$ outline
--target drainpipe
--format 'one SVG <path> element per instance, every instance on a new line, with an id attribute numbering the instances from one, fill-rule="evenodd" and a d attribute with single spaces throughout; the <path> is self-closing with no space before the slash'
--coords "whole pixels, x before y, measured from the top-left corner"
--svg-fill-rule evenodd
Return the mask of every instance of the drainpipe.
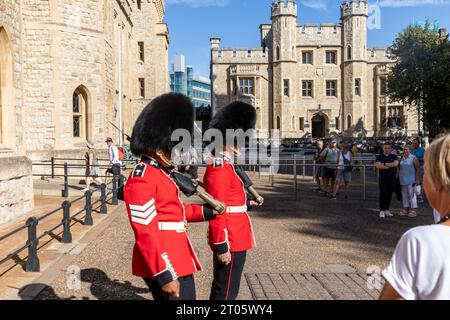
<path id="1" fill-rule="evenodd" d="M 119 72 L 118 76 L 119 86 L 119 121 L 120 135 L 119 142 L 121 147 L 123 144 L 124 139 L 123 120 L 123 103 L 122 70 L 122 24 L 123 23 L 119 22 L 119 29 L 118 27 L 119 33 L 118 31 L 119 53 L 118 72 Z"/>

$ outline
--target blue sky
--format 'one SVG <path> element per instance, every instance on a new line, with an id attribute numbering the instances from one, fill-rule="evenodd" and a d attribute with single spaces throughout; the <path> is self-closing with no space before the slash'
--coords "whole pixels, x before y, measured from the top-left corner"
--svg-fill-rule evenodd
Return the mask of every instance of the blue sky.
<path id="1" fill-rule="evenodd" d="M 238 48 L 259 47 L 259 24 L 264 23 L 270 23 L 270 5 L 273 0 L 166 0 L 166 15 L 165 20 L 168 24 L 170 35 L 169 64 L 171 66 L 174 54 L 181 53 L 186 56 L 186 62 L 194 67 L 195 73 L 208 76 L 209 72 L 210 46 L 209 40 L 213 35 L 222 38 L 221 46 Z M 380 11 L 380 29 L 373 29 L 368 31 L 368 47 L 385 47 L 391 44 L 397 34 L 407 25 L 416 21 L 424 21 L 428 18 L 432 21 L 437 20 L 440 26 L 450 30 L 450 0 L 368 0 L 369 4 L 378 4 Z M 334 23 L 339 22 L 339 5 L 343 0 L 297 0 L 298 6 L 298 23 Z"/>

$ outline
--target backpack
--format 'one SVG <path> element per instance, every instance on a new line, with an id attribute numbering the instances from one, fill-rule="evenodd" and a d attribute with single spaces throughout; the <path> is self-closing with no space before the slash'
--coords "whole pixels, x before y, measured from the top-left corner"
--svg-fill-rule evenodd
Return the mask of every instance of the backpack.
<path id="1" fill-rule="evenodd" d="M 118 157 L 121 162 L 125 157 L 125 149 L 124 151 L 123 147 L 119 146 L 117 146 L 118 150 Z"/>

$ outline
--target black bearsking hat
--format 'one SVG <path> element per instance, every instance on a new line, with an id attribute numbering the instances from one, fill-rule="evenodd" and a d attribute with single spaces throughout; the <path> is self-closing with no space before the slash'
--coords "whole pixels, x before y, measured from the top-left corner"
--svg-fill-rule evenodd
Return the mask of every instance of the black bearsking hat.
<path id="1" fill-rule="evenodd" d="M 171 141 L 171 136 L 174 131 L 178 129 L 183 129 L 188 130 L 192 135 L 194 123 L 194 108 L 189 98 L 184 95 L 176 93 L 169 93 L 160 96 L 152 100 L 142 111 L 135 123 L 132 134 L 130 148 L 134 155 L 139 156 L 159 149 L 164 151 L 169 155 L 172 149 L 179 141 Z"/>
<path id="2" fill-rule="evenodd" d="M 227 105 L 219 110 L 216 114 L 211 120 L 209 126 L 210 129 L 215 129 L 219 130 L 222 134 L 224 139 L 232 137 L 226 132 L 228 128 L 229 129 L 236 130 L 241 129 L 245 132 L 250 129 L 254 129 L 256 124 L 256 112 L 255 108 L 251 105 L 241 101 L 237 101 Z M 228 139 L 223 142 L 229 142 L 232 140 Z M 239 137 L 240 135 L 236 133 L 235 137 Z"/>

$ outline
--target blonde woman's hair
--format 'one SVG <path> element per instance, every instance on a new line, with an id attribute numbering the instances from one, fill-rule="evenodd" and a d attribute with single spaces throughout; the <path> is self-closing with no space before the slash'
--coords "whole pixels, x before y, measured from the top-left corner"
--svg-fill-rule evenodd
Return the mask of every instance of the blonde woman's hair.
<path id="1" fill-rule="evenodd" d="M 425 161 L 427 165 L 427 172 L 432 181 L 442 186 L 446 192 L 450 192 L 450 134 L 448 134 L 436 140 L 430 145 L 426 151 L 425 157 Z"/>

